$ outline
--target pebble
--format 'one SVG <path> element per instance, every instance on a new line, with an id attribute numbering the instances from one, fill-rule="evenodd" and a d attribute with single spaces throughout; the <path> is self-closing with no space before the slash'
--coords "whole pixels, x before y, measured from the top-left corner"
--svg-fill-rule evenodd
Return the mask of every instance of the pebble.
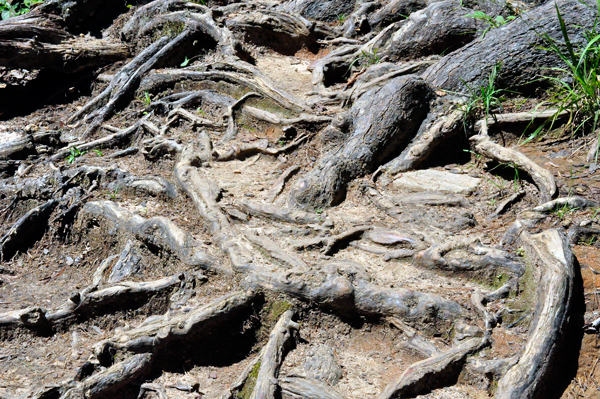
<path id="1" fill-rule="evenodd" d="M 43 252 L 44 255 L 48 255 L 49 254 L 49 250 L 48 249 L 44 249 Z"/>
<path id="2" fill-rule="evenodd" d="M 210 371 L 209 374 L 209 378 L 213 379 L 217 379 L 217 375 L 216 371 Z"/>
<path id="3" fill-rule="evenodd" d="M 67 266 L 69 266 L 73 265 L 74 261 L 71 257 L 66 257 L 66 261 L 65 259 Z"/>

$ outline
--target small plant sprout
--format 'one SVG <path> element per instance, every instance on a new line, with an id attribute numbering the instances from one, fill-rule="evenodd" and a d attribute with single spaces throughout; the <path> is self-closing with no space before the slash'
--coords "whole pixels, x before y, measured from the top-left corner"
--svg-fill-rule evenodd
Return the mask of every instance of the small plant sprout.
<path id="1" fill-rule="evenodd" d="M 198 107 L 197 109 L 197 113 L 203 115 L 201 116 L 206 116 L 206 113 L 200 108 L 202 107 Z"/>
<path id="2" fill-rule="evenodd" d="M 95 152 L 97 156 L 102 157 L 103 155 L 102 151 L 98 149 L 94 149 L 93 151 Z"/>
<path id="3" fill-rule="evenodd" d="M 362 50 L 360 55 L 349 65 L 349 70 L 356 64 L 360 65 L 363 69 L 372 65 L 378 64 L 381 60 L 381 57 L 377 54 L 378 50 L 376 47 L 372 51 Z"/>
<path id="4" fill-rule="evenodd" d="M 558 207 L 552 211 L 561 221 L 567 214 L 579 209 L 578 207 L 572 207 L 565 203 L 563 206 Z"/>
<path id="5" fill-rule="evenodd" d="M 111 191 L 109 191 L 109 196 L 112 201 L 116 200 L 119 189 L 119 187 L 117 186 Z"/>
<path id="6" fill-rule="evenodd" d="M 347 16 L 343 14 L 338 14 L 336 18 L 339 25 L 343 25 L 347 18 Z"/>
<path id="7" fill-rule="evenodd" d="M 475 18 L 488 24 L 482 33 L 482 39 L 491 29 L 500 27 L 515 19 L 517 16 L 509 16 L 505 18 L 503 16 L 499 15 L 495 17 L 490 16 L 485 13 L 481 11 L 476 11 L 471 14 L 464 15 L 466 17 Z"/>
<path id="8" fill-rule="evenodd" d="M 145 91 L 144 94 L 144 96 L 142 100 L 146 107 L 150 106 L 152 102 L 150 93 L 147 91 Z"/>
<path id="9" fill-rule="evenodd" d="M 317 208 L 316 210 L 315 208 L 315 213 L 320 215 L 321 214 L 323 213 L 323 209 L 321 208 Z"/>
<path id="10" fill-rule="evenodd" d="M 86 152 L 87 151 L 81 151 L 75 147 L 71 147 L 69 150 L 70 152 L 68 156 L 66 158 L 68 164 L 70 164 L 74 162 L 76 158 L 83 156 Z"/>
<path id="11" fill-rule="evenodd" d="M 185 67 L 189 64 L 190 60 L 187 56 L 186 56 L 184 60 L 180 65 L 181 67 Z"/>
<path id="12" fill-rule="evenodd" d="M 504 93 L 509 93 L 510 91 L 496 88 L 496 81 L 502 65 L 498 62 L 492 69 L 489 76 L 487 85 L 477 88 L 473 88 L 463 81 L 463 83 L 468 89 L 470 96 L 469 100 L 463 105 L 464 116 L 465 120 L 471 116 L 474 116 L 478 118 L 486 118 L 490 116 L 495 117 L 495 112 L 502 107 L 502 102 L 506 99 L 501 95 Z"/>

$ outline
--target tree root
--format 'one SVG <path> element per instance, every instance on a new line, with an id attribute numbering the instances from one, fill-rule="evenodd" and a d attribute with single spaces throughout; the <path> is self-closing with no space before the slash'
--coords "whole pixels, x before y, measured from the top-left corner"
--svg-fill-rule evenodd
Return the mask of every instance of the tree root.
<path id="1" fill-rule="evenodd" d="M 432 110 L 424 121 L 416 135 L 398 157 L 384 165 L 381 169 L 387 173 L 393 175 L 406 171 L 423 167 L 434 159 L 436 150 L 447 146 L 451 140 L 458 140 L 459 134 L 463 133 L 463 110 L 456 108 L 462 103 L 457 100 L 451 100 L 449 101 L 444 101 Z"/>
<path id="2" fill-rule="evenodd" d="M 297 224 L 317 224 L 323 222 L 327 216 L 289 208 L 281 208 L 277 206 L 244 200 L 239 203 L 240 208 L 245 212 L 251 215 L 282 222 Z"/>
<path id="3" fill-rule="evenodd" d="M 458 237 L 453 239 L 449 239 L 443 243 L 433 245 L 415 256 L 416 262 L 420 267 L 440 268 L 445 270 L 458 271 L 473 271 L 491 267 L 496 268 L 503 268 L 518 276 L 522 275 L 524 271 L 523 265 L 515 260 L 505 251 L 493 248 L 485 247 L 478 243 L 478 238 Z M 469 253 L 458 257 L 452 257 L 448 260 L 444 258 L 444 255 L 450 253 L 454 249 L 466 248 Z"/>
<path id="4" fill-rule="evenodd" d="M 272 203 L 283 190 L 285 185 L 285 184 L 289 178 L 299 171 L 300 171 L 300 166 L 295 165 L 286 169 L 277 180 L 273 186 L 269 191 L 268 198 Z"/>
<path id="5" fill-rule="evenodd" d="M 124 332 L 102 341 L 93 346 L 94 351 L 100 364 L 111 361 L 113 351 L 138 352 L 151 352 L 157 355 L 169 345 L 176 345 L 183 340 L 200 339 L 202 335 L 206 335 L 218 327 L 220 322 L 250 308 L 252 304 L 258 297 L 258 293 L 246 292 L 233 292 L 210 303 L 196 308 L 188 312 L 179 312 L 174 314 L 149 318 L 138 327 Z"/>
<path id="6" fill-rule="evenodd" d="M 540 191 L 541 203 L 546 202 L 552 199 L 557 193 L 557 187 L 552 173 L 536 164 L 524 155 L 516 150 L 503 147 L 491 141 L 487 135 L 478 135 L 471 138 L 474 144 L 474 150 L 483 155 L 499 162 L 511 164 L 529 174 Z"/>
<path id="7" fill-rule="evenodd" d="M 140 90 L 154 92 L 173 85 L 178 82 L 186 80 L 197 81 L 214 81 L 218 82 L 222 81 L 242 86 L 253 92 L 257 92 L 264 97 L 269 98 L 279 105 L 287 109 L 298 112 L 310 111 L 306 104 L 281 90 L 277 88 L 265 77 L 260 72 L 249 66 L 243 66 L 238 63 L 235 64 L 221 64 L 213 65 L 214 70 L 206 71 L 180 70 L 168 70 L 151 73 L 144 79 L 140 85 Z M 223 67 L 225 70 L 218 70 L 217 67 Z"/>
<path id="8" fill-rule="evenodd" d="M 88 142 L 78 143 L 74 143 L 65 148 L 59 150 L 48 159 L 51 161 L 57 161 L 62 160 L 70 154 L 71 148 L 76 148 L 80 151 L 87 151 L 99 148 L 111 148 L 120 146 L 127 142 L 131 141 L 132 137 L 136 134 L 142 121 L 138 121 L 130 127 L 126 129 L 110 135 Z"/>
<path id="9" fill-rule="evenodd" d="M 280 248 L 275 242 L 264 236 L 260 236 L 250 232 L 246 232 L 245 235 L 247 239 L 267 252 L 270 257 L 288 266 L 297 271 L 309 269 L 308 265 L 300 258 Z"/>
<path id="10" fill-rule="evenodd" d="M 217 153 L 213 160 L 220 162 L 230 161 L 236 159 L 243 159 L 258 153 L 266 155 L 275 156 L 289 151 L 295 148 L 310 137 L 305 134 L 299 136 L 291 142 L 284 146 L 279 148 L 268 148 L 268 141 L 262 141 L 257 144 L 233 144 L 228 151 L 222 154 Z"/>
<path id="11" fill-rule="evenodd" d="M 197 153 L 191 148 L 184 148 L 179 161 L 175 168 L 175 174 L 180 185 L 194 203 L 200 216 L 207 222 L 209 230 L 219 248 L 230 258 L 234 270 L 243 270 L 252 262 L 252 255 L 236 240 L 239 236 L 230 223 L 217 201 L 220 191 L 216 184 L 208 179 L 202 170 L 194 165 L 199 165 L 210 161 L 212 154 L 212 145 L 208 136 L 205 132 L 200 139 L 201 147 Z"/>
<path id="12" fill-rule="evenodd" d="M 329 237 L 318 237 L 298 242 L 292 245 L 297 251 L 318 247 L 322 247 L 322 253 L 329 256 L 335 254 L 341 245 L 359 238 L 367 231 L 371 230 L 372 226 L 367 226 L 363 227 L 357 227 L 339 234 Z"/>
<path id="13" fill-rule="evenodd" d="M 237 126 L 235 120 L 235 114 L 243 105 L 248 99 L 255 97 L 261 97 L 260 93 L 251 92 L 244 95 L 238 100 L 234 103 L 228 107 L 227 111 L 224 116 L 224 118 L 227 118 L 227 129 L 225 134 L 222 139 L 222 142 L 227 142 L 233 139 L 237 136 L 238 131 Z"/>
<path id="14" fill-rule="evenodd" d="M 548 202 L 542 204 L 532 209 L 534 212 L 547 213 L 558 210 L 562 208 L 577 209 L 594 208 L 600 206 L 598 202 L 581 197 L 575 196 L 571 196 L 565 197 L 558 198 Z"/>
<path id="15" fill-rule="evenodd" d="M 23 216 L 17 220 L 4 236 L 0 240 L 0 263 L 9 260 L 17 253 L 25 249 L 41 238 L 45 232 L 50 216 L 59 203 L 59 200 L 51 199 L 44 204 L 34 208 L 29 211 Z"/>
<path id="16" fill-rule="evenodd" d="M 194 240 L 191 236 L 165 217 L 154 217 L 149 219 L 133 214 L 110 201 L 87 202 L 80 213 L 86 217 L 103 218 L 115 223 L 120 229 L 133 234 L 147 245 L 165 250 L 173 254 L 188 265 L 215 271 L 217 263 L 201 249 L 201 245 Z"/>
<path id="17" fill-rule="evenodd" d="M 413 321 L 426 320 L 433 323 L 433 328 L 437 328 L 437 322 L 453 319 L 464 312 L 462 308 L 454 302 L 446 300 L 438 296 L 401 288 L 389 289 L 380 287 L 368 281 L 364 271 L 359 270 L 355 264 L 333 264 L 325 268 L 326 274 L 302 272 L 299 278 L 293 278 L 293 272 L 287 272 L 282 274 L 257 271 L 249 274 L 246 278 L 246 284 L 250 287 L 258 287 L 270 291 L 289 295 L 311 303 L 315 303 L 326 308 L 332 308 L 341 314 L 350 317 L 361 315 L 372 317 L 383 317 L 394 316 Z M 351 276 L 352 281 L 344 275 Z"/>
<path id="18" fill-rule="evenodd" d="M 323 116 L 301 113 L 297 118 L 283 118 L 269 112 L 251 106 L 247 106 L 242 109 L 243 114 L 250 116 L 256 119 L 277 125 L 285 126 L 298 125 L 319 124 L 331 122 L 331 117 L 327 116 Z"/>
<path id="19" fill-rule="evenodd" d="M 29 307 L 25 309 L 0 314 L 0 327 L 23 327 L 36 330 L 44 330 L 67 319 L 84 317 L 88 318 L 108 308 L 120 304 L 119 308 L 126 308 L 140 298 L 146 298 L 158 293 L 170 290 L 179 285 L 184 277 L 182 273 L 177 275 L 150 282 L 124 282 L 98 290 L 98 284 L 93 284 L 89 287 L 73 295 L 59 308 L 55 310 L 48 310 L 38 307 Z"/>
<path id="20" fill-rule="evenodd" d="M 279 379 L 278 383 L 281 389 L 282 399 L 298 399 L 302 398 L 319 399 L 344 399 L 341 395 L 334 390 L 327 384 L 315 378 L 310 378 L 294 376 L 287 376 Z"/>
<path id="21" fill-rule="evenodd" d="M 427 393 L 435 389 L 454 384 L 458 377 L 466 361 L 467 356 L 480 350 L 489 344 L 488 339 L 474 338 L 458 345 L 458 346 L 440 354 L 416 363 L 410 366 L 399 379 L 386 387 L 379 397 L 379 399 L 386 399 L 412 397 Z"/>
<path id="22" fill-rule="evenodd" d="M 286 353 L 290 346 L 294 344 L 294 333 L 299 327 L 297 323 L 292 320 L 294 312 L 288 309 L 280 318 L 271 332 L 270 338 L 264 350 L 254 390 L 250 398 L 253 399 L 274 399 L 277 386 L 276 382 L 278 375 L 280 366 Z"/>
<path id="23" fill-rule="evenodd" d="M 339 204 L 345 197 L 347 184 L 353 179 L 375 171 L 383 163 L 395 156 L 394 152 L 406 145 L 414 135 L 429 109 L 429 103 L 433 94 L 430 88 L 419 79 L 414 77 L 401 77 L 390 81 L 381 88 L 371 90 L 360 98 L 352 107 L 350 119 L 354 125 L 353 131 L 340 147 L 336 148 L 332 153 L 321 158 L 315 168 L 300 179 L 290 194 L 291 202 L 302 207 L 322 208 Z"/>
<path id="24" fill-rule="evenodd" d="M 537 287 L 538 302 L 530 331 L 529 338 L 517 364 L 510 368 L 498 383 L 496 398 L 515 398 L 554 397 L 552 381 L 559 376 L 561 365 L 566 359 L 559 360 L 560 353 L 569 340 L 569 323 L 573 323 L 572 314 L 576 299 L 574 295 L 575 275 L 574 259 L 565 236 L 554 228 L 535 235 L 523 232 L 521 236 L 528 256 L 539 268 L 532 284 Z"/>

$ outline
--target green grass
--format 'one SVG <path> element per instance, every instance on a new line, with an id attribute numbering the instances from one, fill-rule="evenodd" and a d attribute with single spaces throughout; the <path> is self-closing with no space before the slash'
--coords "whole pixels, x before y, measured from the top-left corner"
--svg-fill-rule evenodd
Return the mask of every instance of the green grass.
<path id="1" fill-rule="evenodd" d="M 363 68 L 366 68 L 372 65 L 377 64 L 381 62 L 381 58 L 378 54 L 378 48 L 375 48 L 371 51 L 362 50 L 360 55 L 352 61 L 348 69 L 351 70 L 353 66 L 357 64 Z"/>
<path id="2" fill-rule="evenodd" d="M 463 83 L 467 88 L 469 95 L 467 102 L 463 106 L 465 125 L 467 119 L 471 117 L 480 118 L 486 118 L 490 116 L 495 117 L 495 112 L 502 108 L 502 102 L 506 99 L 501 95 L 512 91 L 496 88 L 496 80 L 501 69 L 501 64 L 498 63 L 492 67 L 488 79 L 487 84 L 477 88 L 469 86 L 464 80 Z"/>
<path id="3" fill-rule="evenodd" d="M 509 16 L 506 18 L 500 15 L 493 17 L 488 15 L 484 12 L 480 11 L 475 11 L 471 14 L 464 15 L 471 18 L 477 19 L 486 23 L 486 28 L 482 32 L 481 36 L 482 38 L 492 29 L 497 28 L 506 24 L 516 18 L 516 16 Z"/>
<path id="4" fill-rule="evenodd" d="M 546 33 L 538 33 L 546 43 L 544 49 L 557 55 L 562 62 L 564 66 L 550 69 L 555 75 L 544 77 L 551 83 L 552 88 L 549 92 L 551 98 L 538 106 L 548 106 L 558 109 L 556 113 L 526 139 L 525 143 L 541 136 L 544 132 L 552 129 L 562 111 L 568 111 L 570 116 L 563 128 L 564 132 L 574 135 L 578 132 L 590 132 L 596 130 L 600 114 L 600 77 L 598 73 L 598 68 L 600 64 L 600 34 L 597 29 L 598 23 L 598 14 L 591 29 L 577 28 L 581 29 L 586 43 L 582 46 L 574 46 L 569 36 L 565 22 L 557 5 L 555 5 L 562 36 L 562 42 L 551 37 Z"/>
<path id="5" fill-rule="evenodd" d="M 28 13 L 33 5 L 43 3 L 44 0 L 14 0 L 10 1 L 6 0 L 0 0 L 0 15 L 2 20 L 6 20 L 10 18 Z"/>
<path id="6" fill-rule="evenodd" d="M 75 147 L 72 147 L 71 146 L 69 155 L 66 158 L 68 164 L 72 164 L 76 159 L 77 158 L 82 156 L 87 153 L 85 152 L 87 151 L 81 151 Z"/>

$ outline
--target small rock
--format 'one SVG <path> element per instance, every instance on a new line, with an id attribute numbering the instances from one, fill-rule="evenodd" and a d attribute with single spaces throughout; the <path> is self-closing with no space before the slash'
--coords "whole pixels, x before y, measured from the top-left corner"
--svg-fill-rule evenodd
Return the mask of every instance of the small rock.
<path id="1" fill-rule="evenodd" d="M 49 250 L 48 249 L 44 249 L 43 252 L 44 255 L 48 255 L 49 254 Z"/>
<path id="2" fill-rule="evenodd" d="M 210 371 L 209 374 L 209 378 L 213 379 L 217 379 L 217 372 L 215 371 Z"/>
<path id="3" fill-rule="evenodd" d="M 580 222 L 579 226 L 582 227 L 590 226 L 592 224 L 592 220 L 587 219 L 589 220 L 584 220 Z"/>
<path id="4" fill-rule="evenodd" d="M 402 173 L 400 177 L 394 180 L 393 185 L 399 188 L 414 191 L 434 191 L 446 193 L 470 195 L 475 191 L 481 182 L 481 179 L 471 177 L 463 174 L 449 173 L 451 172 L 429 169 L 410 172 Z"/>
<path id="5" fill-rule="evenodd" d="M 66 257 L 66 265 L 69 266 L 73 265 L 74 264 L 74 260 L 70 257 Z"/>

